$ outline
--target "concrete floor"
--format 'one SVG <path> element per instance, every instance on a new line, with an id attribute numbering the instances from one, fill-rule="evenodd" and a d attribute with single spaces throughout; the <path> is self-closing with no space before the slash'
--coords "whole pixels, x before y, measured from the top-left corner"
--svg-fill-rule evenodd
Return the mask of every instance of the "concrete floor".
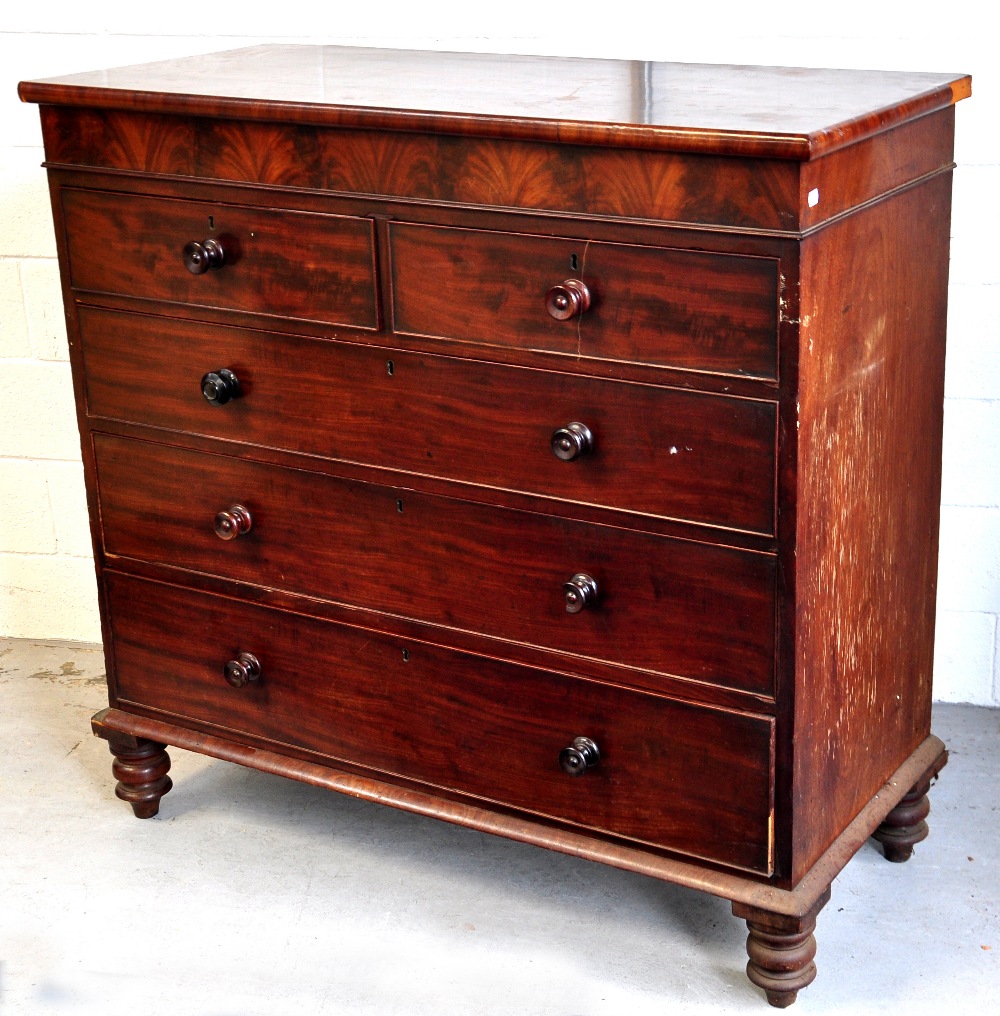
<path id="1" fill-rule="evenodd" d="M 0 865 L 0 1013 L 172 1016 L 375 1016 L 631 1016 L 772 1011 L 743 975 L 745 930 L 724 901 L 642 877 L 366 803 L 180 751 L 172 751 L 174 785 L 155 820 L 139 821 L 114 797 L 108 748 L 89 733 L 89 718 L 105 701 L 102 654 L 96 647 L 0 640 Z M 943 705 L 936 710 L 935 730 L 950 745 L 952 760 L 932 794 L 931 835 L 906 865 L 889 865 L 869 842 L 835 883 L 833 899 L 818 920 L 818 979 L 798 997 L 797 1013 L 1000 1013 L 1000 711 Z"/>

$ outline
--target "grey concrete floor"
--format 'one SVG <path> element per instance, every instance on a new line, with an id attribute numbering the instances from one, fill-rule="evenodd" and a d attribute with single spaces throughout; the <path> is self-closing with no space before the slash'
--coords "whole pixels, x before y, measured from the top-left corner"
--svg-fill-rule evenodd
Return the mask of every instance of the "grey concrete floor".
<path id="1" fill-rule="evenodd" d="M 422 1016 L 639 1016 L 681 1013 L 765 1013 L 771 1011 L 743 974 L 745 929 L 724 901 L 642 877 L 370 804 L 181 751 L 172 751 L 174 790 L 164 798 L 158 818 L 140 822 L 114 797 L 108 748 L 89 733 L 89 717 L 105 703 L 103 654 L 96 647 L 0 640 L 0 1013 L 167 1016 L 324 1016 L 328 1014 Z M 934 726 L 952 750 L 951 762 L 932 794 L 931 835 L 906 865 L 890 865 L 870 842 L 834 883 L 833 899 L 818 919 L 818 979 L 801 993 L 794 1011 L 805 1013 L 998 1013 L 1000 1005 L 1000 711 L 941 705 Z"/>

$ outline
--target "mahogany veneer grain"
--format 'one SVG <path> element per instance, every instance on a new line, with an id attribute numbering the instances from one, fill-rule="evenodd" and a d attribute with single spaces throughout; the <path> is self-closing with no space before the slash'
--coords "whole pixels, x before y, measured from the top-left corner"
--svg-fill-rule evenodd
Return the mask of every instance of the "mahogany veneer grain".
<path id="1" fill-rule="evenodd" d="M 775 621 L 775 556 L 614 529 L 388 487 L 98 434 L 94 439 L 105 555 L 148 561 L 310 595 L 422 621 L 667 675 L 672 675 L 772 695 Z M 600 590 L 597 604 L 575 616 L 566 612 L 562 584 L 579 571 L 594 575 Z M 213 531 L 214 516 L 234 503 L 247 505 L 254 522 L 246 537 L 223 543 Z"/>
<path id="2" fill-rule="evenodd" d="M 770 378 L 777 378 L 778 266 L 774 260 L 601 243 L 589 239 L 547 238 L 399 223 L 389 223 L 394 330 L 406 334 L 441 336 L 460 342 L 542 348 L 580 359 L 597 358 Z M 545 292 L 569 276 L 581 280 L 592 294 L 588 312 L 565 321 L 554 321 L 545 311 Z M 437 283 L 428 290 L 428 275 Z"/>
<path id="3" fill-rule="evenodd" d="M 945 108 L 972 94 L 969 76 L 948 74 L 660 63 L 656 62 L 306 46 L 270 45 L 20 84 L 21 99 L 42 104 L 235 118 L 241 122 L 258 120 L 412 131 L 427 128 L 436 133 L 527 138 L 562 144 L 582 143 L 648 150 L 688 151 L 794 159 L 813 159 L 936 109 Z"/>
<path id="4" fill-rule="evenodd" d="M 372 329 L 378 326 L 375 287 L 374 240 L 371 220 L 213 203 L 183 202 L 151 197 L 123 199 L 120 195 L 67 188 L 61 193 L 72 287 L 81 292 L 129 295 L 146 299 L 228 309 Z M 182 254 L 185 243 L 207 238 L 217 239 L 225 251 L 225 264 L 218 270 L 195 276 L 186 268 Z"/>
<path id="5" fill-rule="evenodd" d="M 233 738 L 250 731 L 263 746 L 294 746 L 383 775 L 395 775 L 580 826 L 766 873 L 769 867 L 772 718 L 709 709 L 481 658 L 469 657 L 366 630 L 345 627 L 112 574 L 108 586 L 121 703 Z M 559 751 L 582 731 L 601 743 L 602 762 L 588 778 L 568 779 L 558 766 Z M 262 679 L 239 690 L 224 681 L 223 663 L 242 650 L 251 650 L 262 664 Z M 181 646 L 175 638 L 178 629 L 191 633 Z"/>
<path id="6" fill-rule="evenodd" d="M 632 512 L 774 535 L 775 485 L 777 413 L 774 401 L 740 399 L 461 360 L 380 346 L 358 345 L 228 328 L 80 307 L 79 324 L 84 359 L 88 366 L 87 405 L 90 415 L 347 461 L 365 463 L 492 488 L 521 491 Z M 579 419 L 594 433 L 594 448 L 574 462 L 561 462 L 549 447 L 554 430 Z M 236 372 L 243 395 L 222 407 L 210 406 L 201 396 L 201 375 L 222 366 Z M 137 376 L 155 375 L 156 386 L 136 399 L 132 387 Z"/>

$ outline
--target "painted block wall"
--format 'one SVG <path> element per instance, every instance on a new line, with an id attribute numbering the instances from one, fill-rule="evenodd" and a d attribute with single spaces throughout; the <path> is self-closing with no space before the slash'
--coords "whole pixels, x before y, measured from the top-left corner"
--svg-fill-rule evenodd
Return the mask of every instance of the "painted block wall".
<path id="1" fill-rule="evenodd" d="M 272 41 L 308 42 L 726 63 L 749 63 L 966 72 L 974 76 L 974 97 L 958 107 L 945 424 L 944 468 L 935 693 L 939 700 L 1000 705 L 1000 665 L 997 625 L 1000 605 L 1000 262 L 996 253 L 1000 226 L 1000 131 L 1000 73 L 989 28 L 931 5 L 893 0 L 876 5 L 856 0 L 809 9 L 794 0 L 750 5 L 729 0 L 703 5 L 637 2 L 563 4 L 547 0 L 490 5 L 429 5 L 393 0 L 349 7 L 295 1 L 257 7 L 220 2 L 193 10 L 104 0 L 82 3 L 19 4 L 0 20 L 0 526 L 0 635 L 98 641 L 100 633 L 63 320 L 36 108 L 17 102 L 16 81 Z"/>

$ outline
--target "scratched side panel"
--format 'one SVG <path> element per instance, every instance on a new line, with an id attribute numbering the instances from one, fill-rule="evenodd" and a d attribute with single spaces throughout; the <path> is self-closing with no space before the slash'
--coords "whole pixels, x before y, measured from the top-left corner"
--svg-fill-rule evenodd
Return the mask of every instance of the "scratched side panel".
<path id="1" fill-rule="evenodd" d="M 951 173 L 946 171 L 921 185 L 838 222 L 803 241 L 799 372 L 800 396 L 795 730 L 794 735 L 794 879 L 798 878 L 929 732 L 939 517 L 941 444 Z"/>

